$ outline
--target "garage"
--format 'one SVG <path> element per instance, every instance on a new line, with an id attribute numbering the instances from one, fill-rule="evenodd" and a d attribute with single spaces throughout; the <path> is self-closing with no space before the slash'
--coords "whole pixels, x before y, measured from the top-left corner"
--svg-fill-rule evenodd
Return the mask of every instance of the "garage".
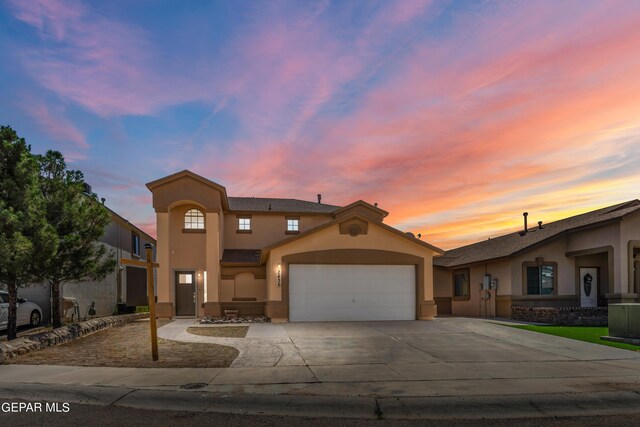
<path id="1" fill-rule="evenodd" d="M 320 264 L 289 264 L 289 321 L 361 321 L 384 320 L 416 320 L 416 265 L 342 265 Z"/>

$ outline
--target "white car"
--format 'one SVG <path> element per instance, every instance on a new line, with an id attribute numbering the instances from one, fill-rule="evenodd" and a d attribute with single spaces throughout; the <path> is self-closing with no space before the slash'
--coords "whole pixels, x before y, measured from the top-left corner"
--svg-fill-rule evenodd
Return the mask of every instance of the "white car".
<path id="1" fill-rule="evenodd" d="M 29 325 L 33 327 L 37 326 L 41 323 L 42 317 L 42 309 L 36 304 L 28 301 L 23 298 L 18 298 L 17 313 L 17 326 Z M 6 330 L 8 325 L 8 320 L 9 298 L 7 291 L 0 291 L 0 330 Z"/>

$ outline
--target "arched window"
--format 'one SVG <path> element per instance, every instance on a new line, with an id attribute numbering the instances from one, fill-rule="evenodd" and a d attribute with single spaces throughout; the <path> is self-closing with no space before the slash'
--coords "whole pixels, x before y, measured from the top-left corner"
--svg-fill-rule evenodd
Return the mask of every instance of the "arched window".
<path id="1" fill-rule="evenodd" d="M 203 213 L 197 209 L 191 209 L 186 212 L 185 216 L 184 229 L 205 229 L 204 217 Z"/>

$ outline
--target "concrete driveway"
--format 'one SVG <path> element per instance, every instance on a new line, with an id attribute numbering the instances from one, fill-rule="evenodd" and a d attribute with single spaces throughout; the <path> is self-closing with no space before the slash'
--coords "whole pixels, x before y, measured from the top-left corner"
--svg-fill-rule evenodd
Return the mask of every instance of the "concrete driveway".
<path id="1" fill-rule="evenodd" d="M 466 318 L 439 318 L 432 321 L 347 322 L 270 324 L 251 324 L 246 338 L 214 338 L 186 334 L 186 327 L 193 326 L 193 320 L 178 320 L 160 329 L 159 334 L 163 338 L 201 342 L 212 342 L 239 347 L 240 354 L 230 369 L 223 370 L 209 383 L 215 391 L 292 392 L 304 389 L 305 394 L 382 395 L 414 396 L 471 394 L 565 392 L 599 388 L 610 389 L 635 387 L 640 378 L 640 353 L 512 328 L 491 321 Z"/>
<path id="2" fill-rule="evenodd" d="M 115 404 L 144 408 L 244 411 L 284 414 L 317 412 L 328 416 L 379 417 L 413 418 L 448 417 L 452 414 L 480 417 L 572 415 L 629 413 L 640 405 L 640 353 L 516 329 L 485 320 L 464 318 L 439 318 L 433 321 L 251 324 L 246 338 L 216 338 L 187 334 L 186 328 L 194 325 L 194 320 L 177 320 L 159 329 L 159 337 L 185 341 L 221 343 L 239 348 L 240 354 L 231 368 L 126 368 L 6 365 L 0 366 L 0 392 L 17 397 L 38 391 L 43 397 L 62 395 L 84 402 L 90 394 L 97 404 Z M 190 394 L 181 389 L 196 384 L 200 394 Z"/>

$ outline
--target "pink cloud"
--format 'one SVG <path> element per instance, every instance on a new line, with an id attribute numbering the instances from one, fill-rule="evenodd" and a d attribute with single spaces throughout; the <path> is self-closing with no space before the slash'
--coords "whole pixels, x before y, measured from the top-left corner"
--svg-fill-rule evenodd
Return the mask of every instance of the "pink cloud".
<path id="1" fill-rule="evenodd" d="M 31 103 L 25 108 L 34 118 L 46 133 L 54 139 L 63 142 L 72 142 L 77 148 L 84 149 L 88 149 L 89 145 L 84 136 L 78 128 L 60 114 L 53 114 L 48 106 L 41 102 L 39 103 Z"/>
<path id="2" fill-rule="evenodd" d="M 618 123 L 640 127 L 638 100 L 640 96 L 640 22 L 636 4 L 625 2 L 618 9 L 601 3 L 581 9 L 578 3 L 567 3 L 553 9 L 534 4 L 502 5 L 490 20 L 464 14 L 457 18 L 455 37 L 433 44 L 419 45 L 397 63 L 393 76 L 366 94 L 353 113 L 326 122 L 317 116 L 318 107 L 296 110 L 288 130 L 300 129 L 297 119 L 314 127 L 314 134 L 294 132 L 299 138 L 267 139 L 263 143 L 248 143 L 228 161 L 237 169 L 201 168 L 209 176 L 223 176 L 236 189 L 256 189 L 254 194 L 295 195 L 308 198 L 317 192 L 327 193 L 333 203 L 347 203 L 359 197 L 378 202 L 391 212 L 389 222 L 401 224 L 416 218 L 465 208 L 467 213 L 463 219 L 468 231 L 456 229 L 456 236 L 445 231 L 453 229 L 446 218 L 422 227 L 444 230 L 435 236 L 444 247 L 477 238 L 475 218 L 484 211 L 505 212 L 516 221 L 524 203 L 539 203 L 538 208 L 550 208 L 538 194 L 556 202 L 555 193 L 576 204 L 583 204 L 591 188 L 575 184 L 600 178 L 591 177 L 605 157 L 616 151 L 615 134 L 598 134 Z M 338 95 L 341 81 L 359 78 L 368 64 L 363 50 L 351 53 L 357 60 L 343 76 L 329 64 L 340 64 L 340 48 L 318 58 L 290 46 L 293 34 L 273 35 L 276 39 L 263 38 L 271 62 L 280 58 L 290 66 L 276 69 L 258 98 L 274 108 L 272 115 L 278 117 L 290 98 L 322 88 L 321 79 L 305 80 L 311 64 L 326 71 L 329 83 L 318 106 Z M 492 224 L 500 230 L 508 229 L 509 221 Z M 314 141 L 300 142 L 301 134 Z M 640 173 L 630 178 L 640 184 Z M 617 186 L 628 185 L 628 181 L 615 181 Z M 330 40 L 322 45 L 332 49 Z M 582 158 L 574 157 L 588 149 Z"/>
<path id="3" fill-rule="evenodd" d="M 160 56 L 159 51 L 149 40 L 149 34 L 134 26 L 94 13 L 82 3 L 57 0 L 38 0 L 34 2 L 12 1 L 12 8 L 16 18 L 38 29 L 43 38 L 54 45 L 55 49 L 41 48 L 28 50 L 20 54 L 24 66 L 34 79 L 47 89 L 102 116 L 122 115 L 126 114 L 141 115 L 150 114 L 166 106 L 192 100 L 203 99 L 204 95 L 200 88 L 206 84 L 193 77 L 169 71 Z"/>

